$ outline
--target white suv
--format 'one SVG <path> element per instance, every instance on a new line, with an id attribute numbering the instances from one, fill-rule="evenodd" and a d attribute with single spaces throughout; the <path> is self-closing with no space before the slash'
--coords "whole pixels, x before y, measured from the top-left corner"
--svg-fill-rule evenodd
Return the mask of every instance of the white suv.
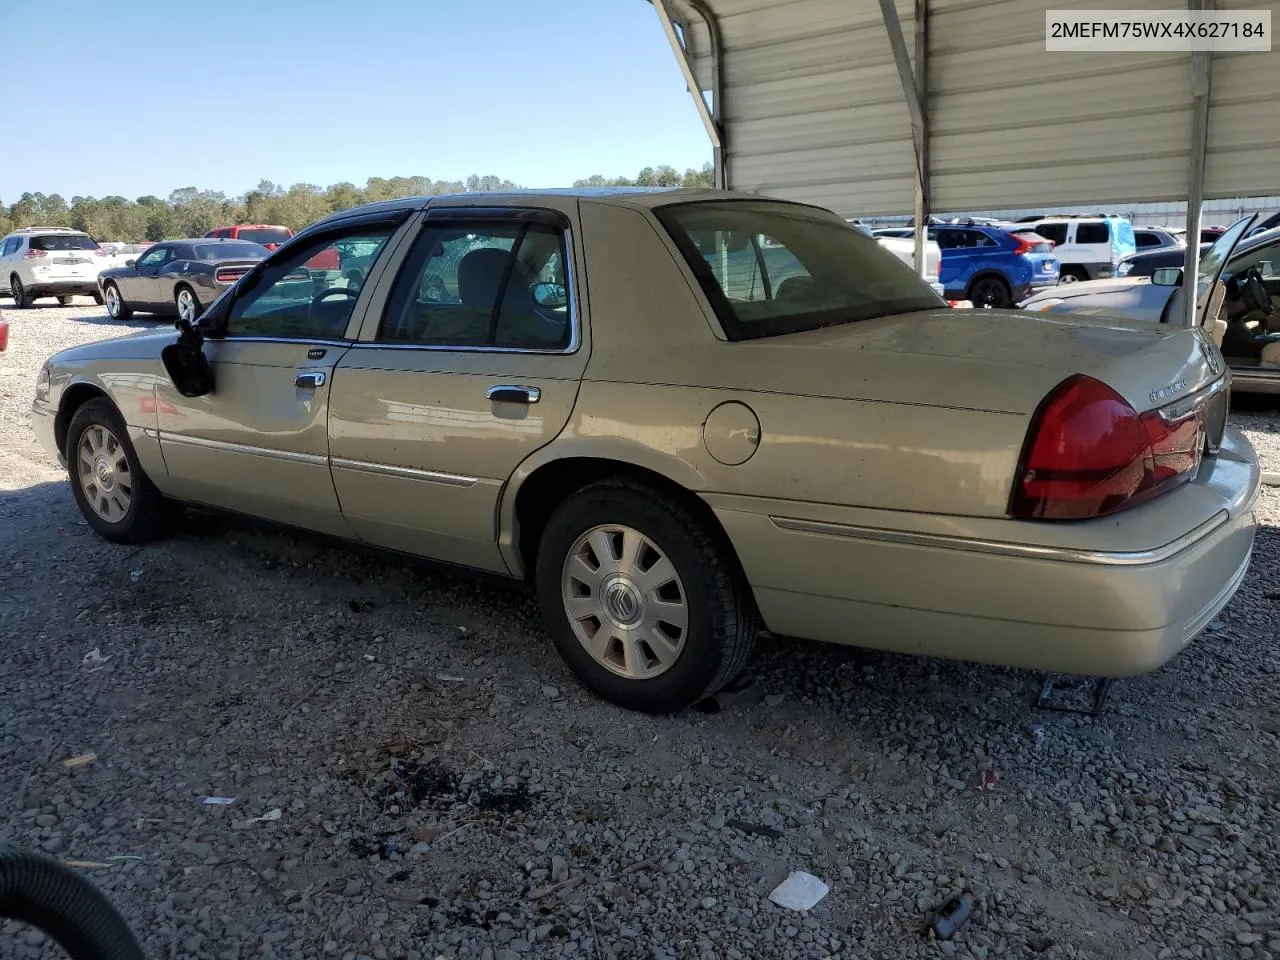
<path id="1" fill-rule="evenodd" d="M 99 305 L 103 302 L 97 283 L 98 273 L 108 265 L 103 251 L 88 233 L 68 228 L 54 227 L 30 227 L 13 232 L 0 241 L 0 289 L 8 288 L 18 308 L 28 308 L 39 297 L 56 297 L 63 306 L 75 295 L 92 296 Z"/>
<path id="2" fill-rule="evenodd" d="M 1136 252 L 1137 246 L 1134 230 L 1128 219 L 1109 215 L 1083 217 L 1055 216 L 1045 217 L 1024 217 L 1017 222 L 1020 227 L 1034 232 L 1055 244 L 1053 252 L 1060 264 L 1059 283 L 1111 278 L 1114 274 L 1116 263 L 1122 258 Z"/>

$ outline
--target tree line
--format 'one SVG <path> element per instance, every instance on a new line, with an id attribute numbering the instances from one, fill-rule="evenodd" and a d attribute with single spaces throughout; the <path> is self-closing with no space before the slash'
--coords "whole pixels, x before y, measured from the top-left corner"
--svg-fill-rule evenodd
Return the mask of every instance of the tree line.
<path id="1" fill-rule="evenodd" d="M 424 176 L 369 178 L 363 188 L 347 181 L 323 188 L 302 182 L 286 188 L 265 179 L 243 196 L 229 197 L 221 192 L 188 187 L 172 191 L 166 200 L 149 194 L 132 200 L 116 195 L 99 198 L 73 195 L 69 203 L 61 194 L 25 193 L 8 207 L 0 201 L 0 236 L 28 226 L 62 226 L 82 230 L 100 240 L 136 242 L 201 236 L 215 227 L 243 223 L 278 224 L 298 230 L 330 214 L 367 203 L 409 196 L 517 189 L 516 183 L 491 175 L 473 175 L 462 181 L 435 180 Z M 573 182 L 575 187 L 610 186 L 712 186 L 712 166 L 707 163 L 701 170 L 688 169 L 682 174 L 669 165 L 643 168 L 634 178 L 593 176 Z"/>

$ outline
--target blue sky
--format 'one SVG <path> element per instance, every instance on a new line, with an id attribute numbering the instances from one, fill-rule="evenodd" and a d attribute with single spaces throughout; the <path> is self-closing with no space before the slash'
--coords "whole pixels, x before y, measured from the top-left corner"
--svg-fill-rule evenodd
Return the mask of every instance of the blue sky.
<path id="1" fill-rule="evenodd" d="M 47 42 L 4 43 L 5 77 L 26 79 L 9 88 L 0 151 L 0 201 L 11 204 L 24 191 L 78 195 L 164 195 L 186 185 L 240 195 L 265 177 L 285 186 L 304 181 L 322 186 L 346 180 L 362 185 L 369 176 L 424 175 L 440 180 L 492 173 L 530 187 L 564 185 L 595 173 L 632 176 L 642 166 L 669 163 L 682 170 L 711 159 L 706 137 L 652 6 L 641 0 L 135 0 L 0 0 L 0 37 L 47 38 Z"/>

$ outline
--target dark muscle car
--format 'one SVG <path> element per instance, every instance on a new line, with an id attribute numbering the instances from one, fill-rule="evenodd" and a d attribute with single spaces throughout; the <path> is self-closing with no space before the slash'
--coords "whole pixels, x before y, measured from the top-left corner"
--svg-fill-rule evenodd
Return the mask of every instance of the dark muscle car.
<path id="1" fill-rule="evenodd" d="M 196 238 L 166 241 L 155 244 L 125 266 L 101 271 L 98 281 L 108 312 L 113 318 L 126 319 L 135 311 L 173 315 L 193 322 L 207 305 L 270 252 L 259 243 L 235 240 Z"/>

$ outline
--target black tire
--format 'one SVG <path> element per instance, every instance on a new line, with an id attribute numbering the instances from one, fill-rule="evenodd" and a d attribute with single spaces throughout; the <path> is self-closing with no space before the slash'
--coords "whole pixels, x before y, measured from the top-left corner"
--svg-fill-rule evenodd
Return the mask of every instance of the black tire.
<path id="1" fill-rule="evenodd" d="M 93 299 L 96 304 L 100 306 L 104 304 L 104 299 L 102 293 L 96 290 L 92 295 Z"/>
<path id="2" fill-rule="evenodd" d="M 31 925 L 47 934 L 74 960 L 143 960 L 144 954 L 123 918 L 102 892 L 87 879 L 61 863 L 43 855 L 0 847 L 0 917 Z"/>
<path id="3" fill-rule="evenodd" d="M 104 538 L 117 543 L 137 544 L 153 540 L 170 532 L 181 511 L 180 507 L 165 498 L 146 475 L 129 438 L 127 427 L 114 405 L 106 398 L 97 398 L 86 403 L 76 410 L 67 433 L 65 453 L 69 477 L 74 497 L 88 524 Z M 99 514 L 90 503 L 80 478 L 78 453 L 87 431 L 94 427 L 104 427 L 119 445 L 110 452 L 121 455 L 127 468 L 117 472 L 112 487 L 128 488 L 128 506 L 120 520 L 112 521 Z"/>
<path id="4" fill-rule="evenodd" d="M 15 274 L 10 278 L 10 290 L 17 309 L 30 309 L 33 305 L 33 299 L 27 292 L 21 281 Z"/>
<path id="5" fill-rule="evenodd" d="M 60 306 L 69 306 L 74 298 L 69 295 L 60 295 L 56 298 Z"/>
<path id="6" fill-rule="evenodd" d="M 1090 279 L 1084 268 L 1077 266 L 1069 266 L 1061 268 L 1059 276 L 1059 283 L 1084 282 Z"/>
<path id="7" fill-rule="evenodd" d="M 108 313 L 113 319 L 122 320 L 127 320 L 132 317 L 133 311 L 124 298 L 117 285 L 109 281 L 103 288 L 108 308 Z M 117 306 L 116 312 L 112 312 L 111 304 L 113 292 Z"/>
<path id="8" fill-rule="evenodd" d="M 535 575 L 541 612 L 557 649 L 577 678 L 598 696 L 621 707 L 648 713 L 668 713 L 683 709 L 722 689 L 739 674 L 750 654 L 758 628 L 754 602 L 723 535 L 709 527 L 689 506 L 646 484 L 621 478 L 591 484 L 569 497 L 551 516 L 539 544 Z M 632 528 L 653 542 L 674 567 L 683 587 L 688 620 L 680 654 L 666 671 L 646 680 L 620 676 L 596 661 L 577 638 L 562 600 L 561 581 L 564 566 L 577 539 L 595 526 L 617 523 Z"/>
<path id="9" fill-rule="evenodd" d="M 975 279 L 970 286 L 967 298 L 972 302 L 975 308 L 1007 309 L 1013 305 L 1012 294 L 1007 283 L 1000 277 L 988 275 Z"/>

